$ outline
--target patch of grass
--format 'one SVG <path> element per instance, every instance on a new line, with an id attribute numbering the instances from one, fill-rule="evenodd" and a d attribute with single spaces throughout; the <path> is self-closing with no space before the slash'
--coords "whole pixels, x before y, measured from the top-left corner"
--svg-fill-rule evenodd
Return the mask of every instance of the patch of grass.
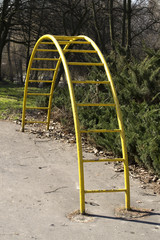
<path id="1" fill-rule="evenodd" d="M 21 86 L 6 82 L 0 82 L 0 119 L 17 119 L 21 118 L 22 113 L 23 99 L 24 90 L 24 86 Z M 29 96 L 27 100 L 27 106 L 37 106 L 37 96 Z M 29 87 L 29 92 L 40 92 L 43 91 L 39 88 L 33 87 Z"/>

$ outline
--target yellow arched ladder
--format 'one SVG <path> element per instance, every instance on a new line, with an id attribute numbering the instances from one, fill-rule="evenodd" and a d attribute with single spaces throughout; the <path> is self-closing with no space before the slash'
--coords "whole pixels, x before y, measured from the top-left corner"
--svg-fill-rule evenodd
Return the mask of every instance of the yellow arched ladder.
<path id="1" fill-rule="evenodd" d="M 119 103 L 115 89 L 108 66 L 100 50 L 93 40 L 86 36 L 65 36 L 45 35 L 40 37 L 35 45 L 31 55 L 28 67 L 25 84 L 24 97 L 23 103 L 22 126 L 22 131 L 24 131 L 25 124 L 30 123 L 47 123 L 47 129 L 49 129 L 51 109 L 53 95 L 56 78 L 61 65 L 62 63 L 64 70 L 69 90 L 74 121 L 75 130 L 76 138 L 78 159 L 79 177 L 80 201 L 80 213 L 83 214 L 85 213 L 85 194 L 90 193 L 117 192 L 125 192 L 125 205 L 126 209 L 130 210 L 130 196 L 129 175 L 128 160 L 124 130 L 120 108 Z M 85 190 L 84 185 L 84 171 L 83 164 L 89 162 L 108 162 L 112 162 L 123 162 L 124 166 L 124 178 L 125 186 L 123 189 Z M 122 150 L 122 158 L 91 160 L 83 159 L 82 153 L 82 149 L 81 134 L 84 133 L 119 133 L 120 135 Z M 94 106 L 115 107 L 118 124 L 118 129 L 90 129 L 86 130 L 80 129 L 78 114 L 77 108 L 82 106 Z M 114 102 L 115 103 L 77 103 L 75 99 L 75 95 L 74 91 L 73 84 L 94 84 L 92 85 L 104 84 L 109 86 L 111 90 Z M 92 80 L 80 81 L 82 80 L 72 80 L 71 75 L 69 69 L 70 66 L 99 66 L 103 67 L 106 75 L 106 80 L 102 81 Z M 71 53 L 96 54 L 100 60 L 100 62 L 67 62 L 65 55 L 67 53 Z M 47 114 L 47 122 L 37 121 L 27 121 L 25 117 L 27 109 L 46 109 L 48 113 Z M 27 106 L 27 95 L 43 96 L 49 96 L 48 107 L 31 107 Z M 28 93 L 28 84 L 31 83 L 42 83 L 40 82 L 51 83 L 50 93 Z M 51 80 L 36 79 L 32 79 L 32 71 L 37 72 L 49 72 L 53 73 Z M 47 61 L 54 63 L 55 68 L 44 68 L 42 63 Z M 36 57 L 40 52 L 45 53 L 45 57 Z M 41 67 L 36 68 L 34 65 L 35 61 L 38 62 Z M 50 58 L 46 58 L 47 53 L 51 53 L 54 55 Z M 91 47 L 88 49 L 85 47 L 87 46 Z"/>

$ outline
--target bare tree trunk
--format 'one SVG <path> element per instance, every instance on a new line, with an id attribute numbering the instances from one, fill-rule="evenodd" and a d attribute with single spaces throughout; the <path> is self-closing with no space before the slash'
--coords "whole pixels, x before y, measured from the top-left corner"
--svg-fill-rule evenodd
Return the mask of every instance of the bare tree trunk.
<path id="1" fill-rule="evenodd" d="M 32 20 L 32 5 L 30 1 L 30 8 L 29 12 L 30 10 L 29 17 L 29 21 L 28 34 L 27 49 L 26 65 L 26 72 L 27 70 L 30 57 L 30 52 L 31 38 L 31 34 Z"/>
<path id="2" fill-rule="evenodd" d="M 113 0 L 109 0 L 109 22 L 110 34 L 110 38 L 111 46 L 113 50 L 115 49 L 114 42 L 114 28 L 113 13 Z"/>
<path id="3" fill-rule="evenodd" d="M 20 57 L 19 62 L 19 66 L 20 80 L 20 84 L 23 84 L 23 69 L 22 65 L 23 67 L 22 63 L 22 59 Z"/>
<path id="4" fill-rule="evenodd" d="M 72 0 L 68 0 L 68 3 L 70 7 L 71 11 L 70 12 L 71 26 L 72 32 L 75 32 L 74 24 L 73 15 L 72 4 Z"/>
<path id="5" fill-rule="evenodd" d="M 130 55 L 131 41 L 131 0 L 128 0 L 127 13 L 127 44 L 126 49 L 127 47 L 127 54 L 129 58 Z"/>
<path id="6" fill-rule="evenodd" d="M 126 0 L 123 0 L 123 11 L 122 26 L 122 46 L 125 47 L 125 43 L 126 33 Z"/>
<path id="7" fill-rule="evenodd" d="M 4 50 L 0 48 L 0 81 L 4 80 L 2 78 L 2 50 Z"/>
<path id="8" fill-rule="evenodd" d="M 43 15 L 44 11 L 45 3 L 46 0 L 43 0 L 43 3 L 41 9 L 40 20 L 39 27 L 37 35 L 37 41 L 39 39 L 41 31 L 42 23 L 44 19 L 43 20 Z"/>
<path id="9" fill-rule="evenodd" d="M 92 0 L 92 3 L 93 15 L 95 28 L 98 40 L 98 42 L 100 46 L 101 50 L 103 47 L 101 35 L 98 24 L 96 13 L 95 4 L 94 0 Z"/>
<path id="10" fill-rule="evenodd" d="M 12 62 L 10 54 L 10 40 L 7 45 L 8 58 L 9 68 L 9 77 L 11 82 L 13 82 L 13 71 Z"/>
<path id="11" fill-rule="evenodd" d="M 12 26 L 12 20 L 15 15 L 17 10 L 18 10 L 20 4 L 20 0 L 13 0 L 15 1 L 7 0 L 3 0 L 2 4 L 1 2 L 0 20 L 0 80 L 2 80 L 2 69 L 1 71 L 2 57 L 3 49 L 6 44 L 9 40 L 8 38 L 7 40 L 8 34 L 9 32 L 11 27 L 13 27 L 14 23 Z"/>
<path id="12" fill-rule="evenodd" d="M 18 82 L 19 71 L 18 64 L 17 54 L 15 44 L 13 47 L 13 58 L 15 69 L 14 68 L 15 72 L 14 74 L 15 76 L 15 81 Z"/>
<path id="13" fill-rule="evenodd" d="M 6 17 L 10 0 L 4 0 L 1 7 L 0 22 L 0 82 L 2 79 L 2 57 L 3 49 L 6 43 L 6 40 L 8 32 L 8 24 L 6 24 Z"/>

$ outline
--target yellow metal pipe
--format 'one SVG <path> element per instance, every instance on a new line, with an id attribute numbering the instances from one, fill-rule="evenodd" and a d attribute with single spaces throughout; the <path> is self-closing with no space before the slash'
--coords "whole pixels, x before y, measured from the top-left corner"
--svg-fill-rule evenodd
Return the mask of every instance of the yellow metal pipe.
<path id="1" fill-rule="evenodd" d="M 49 61 L 58 61 L 60 59 L 56 58 L 36 58 L 32 59 L 37 61 L 39 60 L 42 61 L 40 60 Z"/>
<path id="2" fill-rule="evenodd" d="M 38 107 L 34 106 L 36 107 L 26 107 L 26 109 L 43 109 L 44 110 L 49 108 L 47 107 Z"/>
<path id="3" fill-rule="evenodd" d="M 94 81 L 90 80 L 82 81 L 76 80 L 78 81 L 73 80 L 72 83 L 81 84 L 110 84 L 110 82 L 108 81 Z"/>
<path id="4" fill-rule="evenodd" d="M 42 52 L 58 52 L 58 50 L 56 49 L 37 49 L 37 51 Z"/>
<path id="5" fill-rule="evenodd" d="M 53 96 L 54 89 L 57 76 L 58 72 L 61 62 L 61 57 L 60 57 L 57 62 L 55 71 L 53 76 L 51 88 L 50 93 L 50 95 L 48 107 L 49 107 L 47 117 L 48 124 L 47 125 L 47 130 L 49 129 L 50 119 L 51 112 L 51 108 Z"/>
<path id="6" fill-rule="evenodd" d="M 121 130 L 119 129 L 108 130 L 106 129 L 92 129 L 88 130 L 80 130 L 81 133 L 110 133 L 117 132 L 121 132 Z"/>
<path id="7" fill-rule="evenodd" d="M 83 159 L 83 162 L 115 162 L 119 161 L 120 162 L 124 162 L 124 159 L 122 158 L 115 158 L 113 159 Z"/>
<path id="8" fill-rule="evenodd" d="M 29 70 L 34 71 L 55 71 L 55 69 L 49 68 L 32 68 Z"/>
<path id="9" fill-rule="evenodd" d="M 36 83 L 41 82 L 48 83 L 52 83 L 52 80 L 28 80 L 28 82 L 38 82 Z"/>
<path id="10" fill-rule="evenodd" d="M 27 93 L 27 95 L 36 96 L 50 96 L 50 93 Z"/>
<path id="11" fill-rule="evenodd" d="M 89 50 L 75 49 L 67 49 L 63 50 L 64 53 L 68 52 L 77 53 L 98 53 L 94 50 Z"/>
<path id="12" fill-rule="evenodd" d="M 73 44 L 90 44 L 90 42 L 86 41 L 73 41 L 69 42 L 71 41 L 67 41 L 63 40 L 65 41 L 59 41 L 57 42 L 61 45 L 67 45 L 68 43 Z"/>
<path id="13" fill-rule="evenodd" d="M 41 41 L 40 45 L 41 44 L 54 45 L 54 43 L 52 42 L 47 42 Z"/>
<path id="14" fill-rule="evenodd" d="M 84 176 L 82 158 L 82 149 L 80 132 L 79 125 L 78 114 L 75 100 L 74 91 L 68 67 L 63 51 L 65 51 L 65 49 L 67 49 L 71 43 L 70 41 L 64 48 L 63 50 L 61 48 L 58 43 L 55 43 L 61 58 L 61 60 L 63 64 L 66 75 L 70 96 L 72 108 L 73 115 L 75 128 L 76 137 L 77 147 L 78 160 L 79 172 L 79 176 L 80 194 L 80 210 L 81 214 L 84 214 L 85 212 L 85 208 L 84 189 Z M 57 65 L 57 66 L 60 65 L 60 61 Z M 52 40 L 55 41 L 55 39 Z M 53 37 L 54 39 L 54 36 Z"/>
<path id="15" fill-rule="evenodd" d="M 77 147 L 78 162 L 79 176 L 79 181 L 80 191 L 79 189 L 80 195 L 80 213 L 83 214 L 85 213 L 85 203 L 84 184 L 84 172 L 82 158 L 82 146 L 81 139 L 79 122 L 77 108 L 74 93 L 73 85 L 71 81 L 70 73 L 68 67 L 65 57 L 63 53 L 68 48 L 75 38 L 73 38 L 73 40 L 68 43 L 64 48 L 61 53 L 61 51 L 60 50 L 60 55 L 62 59 L 62 61 L 65 71 L 68 84 L 69 91 L 70 95 L 72 109 L 74 121 L 76 137 Z"/>
<path id="16" fill-rule="evenodd" d="M 63 50 L 64 53 L 68 52 L 77 53 L 98 53 L 94 50 L 87 50 L 73 49 L 67 49 Z M 58 52 L 58 50 L 56 49 L 37 49 L 37 51 L 42 52 Z"/>
<path id="17" fill-rule="evenodd" d="M 104 106 L 109 107 L 110 106 L 115 107 L 115 104 L 113 103 L 77 103 L 77 106 L 94 106 L 92 107 L 96 106 L 94 107 L 100 106 Z"/>
<path id="18" fill-rule="evenodd" d="M 36 123 L 47 124 L 47 122 L 45 121 L 30 121 L 29 120 L 25 121 L 26 124 L 29 123 L 33 124 L 31 123 Z"/>
<path id="19" fill-rule="evenodd" d="M 120 138 L 121 136 L 122 154 L 122 155 L 124 159 L 124 178 L 126 191 L 125 194 L 125 203 L 126 209 L 130 210 L 130 192 L 129 177 L 128 158 L 126 143 L 125 135 L 124 130 L 123 122 L 122 120 L 122 116 L 119 104 L 118 98 L 116 92 L 108 66 L 104 58 L 104 57 L 98 47 L 93 40 L 85 36 L 84 37 L 85 39 L 91 42 L 92 47 L 96 50 L 99 57 L 104 65 L 104 67 L 107 77 L 110 82 L 111 89 L 114 101 L 116 105 L 116 110 L 119 127 L 121 131 Z M 81 35 L 82 37 L 84 36 L 82 35 Z"/>
<path id="20" fill-rule="evenodd" d="M 66 64 L 71 65 L 85 66 L 103 66 L 103 63 L 99 63 L 89 62 L 69 62 Z"/>
<path id="21" fill-rule="evenodd" d="M 108 190 L 85 190 L 85 193 L 99 193 L 112 192 L 124 192 L 127 190 L 125 189 L 112 189 Z"/>
<path id="22" fill-rule="evenodd" d="M 24 131 L 25 121 L 26 104 L 27 96 L 28 84 L 30 73 L 31 68 L 33 60 L 34 57 L 39 44 L 40 40 L 38 40 L 35 45 L 30 58 L 27 70 L 25 85 L 24 93 L 23 104 L 22 119 L 22 132 Z"/>
<path id="23" fill-rule="evenodd" d="M 73 40 L 73 38 L 79 39 L 83 39 L 83 37 L 79 36 L 68 36 L 58 35 L 54 35 L 55 39 L 58 40 Z"/>

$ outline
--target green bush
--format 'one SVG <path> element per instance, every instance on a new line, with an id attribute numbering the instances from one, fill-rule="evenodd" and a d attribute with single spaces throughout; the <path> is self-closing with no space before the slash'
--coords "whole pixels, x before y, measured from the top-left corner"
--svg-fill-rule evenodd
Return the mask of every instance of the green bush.
<path id="1" fill-rule="evenodd" d="M 151 167 L 155 172 L 160 175 L 160 130 L 160 80 L 160 51 L 155 52 L 151 50 L 147 49 L 146 51 L 147 55 L 143 61 L 137 62 L 133 59 L 129 62 L 126 61 L 126 58 L 121 56 L 117 57 L 119 63 L 117 67 L 112 69 L 112 63 L 111 66 L 111 72 L 113 72 L 113 80 L 114 80 L 123 115 L 123 118 L 125 126 L 127 141 L 129 157 L 130 162 L 136 162 L 150 169 Z"/>
<path id="2" fill-rule="evenodd" d="M 124 52 L 117 48 L 117 51 L 110 54 L 107 59 L 116 89 L 122 112 L 127 142 L 127 146 L 130 163 L 137 163 L 144 166 L 149 169 L 153 169 L 160 176 L 160 104 L 160 51 L 155 52 L 151 50 L 147 49 L 145 58 L 139 62 L 134 59 L 128 60 Z M 86 129 L 110 129 L 117 128 L 117 122 L 114 108 L 96 107 L 79 107 L 78 111 L 81 128 Z M 97 88 L 92 85 L 85 85 L 80 87 L 76 86 L 75 88 L 76 102 L 112 102 L 111 92 L 108 90 L 108 86 L 101 85 Z M 97 134 L 91 134 L 90 139 L 100 147 L 113 152 L 116 156 L 121 156 L 121 147 L 119 134 L 110 134 L 101 133 Z M 65 111 L 71 116 L 72 115 L 68 88 L 57 88 L 53 97 L 53 104 Z M 106 77 L 103 71 L 97 67 L 93 67 L 88 76 L 87 79 L 96 80 L 106 80 Z"/>

